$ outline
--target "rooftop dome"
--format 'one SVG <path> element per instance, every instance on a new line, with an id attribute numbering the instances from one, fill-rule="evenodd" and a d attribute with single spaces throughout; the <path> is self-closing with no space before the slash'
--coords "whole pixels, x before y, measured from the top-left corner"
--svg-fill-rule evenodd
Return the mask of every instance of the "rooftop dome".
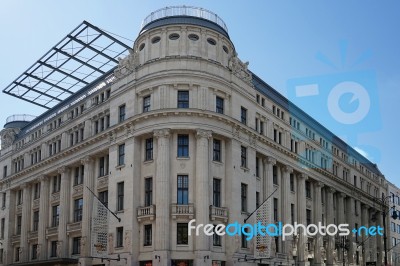
<path id="1" fill-rule="evenodd" d="M 216 14 L 208 10 L 201 8 L 197 7 L 185 6 L 170 6 L 157 10 L 153 12 L 144 19 L 142 23 L 141 28 L 139 35 L 150 29 L 166 25 L 177 24 L 182 24 L 197 25 L 209 28 L 218 32 L 229 38 L 228 31 L 227 27 L 224 21 Z"/>
<path id="2" fill-rule="evenodd" d="M 35 118 L 37 118 L 36 117 L 32 115 L 22 114 L 16 114 L 18 115 L 13 115 L 8 117 L 4 126 L 4 128 L 22 128 Z"/>

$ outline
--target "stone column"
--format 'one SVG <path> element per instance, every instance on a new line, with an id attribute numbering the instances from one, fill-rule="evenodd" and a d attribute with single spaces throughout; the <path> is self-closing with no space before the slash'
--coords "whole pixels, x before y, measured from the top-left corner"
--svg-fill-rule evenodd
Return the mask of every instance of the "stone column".
<path id="1" fill-rule="evenodd" d="M 60 258 L 64 258 L 69 257 L 69 249 L 67 231 L 67 225 L 69 221 L 70 205 L 71 200 L 70 193 L 71 187 L 70 180 L 71 178 L 70 173 L 70 169 L 64 166 L 58 169 L 58 173 L 61 174 L 60 199 L 60 212 L 58 232 L 57 255 Z"/>
<path id="2" fill-rule="evenodd" d="M 327 225 L 332 224 L 334 223 L 334 219 L 333 200 L 333 193 L 335 193 L 335 191 L 333 188 L 329 188 L 325 191 L 327 192 L 327 196 L 326 213 Z M 334 236 L 328 236 L 327 256 L 327 260 L 326 265 L 329 266 L 334 265 L 335 253 L 335 240 Z"/>
<path id="3" fill-rule="evenodd" d="M 297 208 L 297 223 L 305 225 L 306 223 L 306 204 L 305 185 L 305 181 L 307 177 L 306 174 L 300 174 L 298 175 L 297 184 L 297 203 L 298 201 Z M 297 236 L 298 240 L 297 251 L 297 257 L 298 265 L 301 266 L 307 265 L 306 264 L 307 259 L 305 255 L 307 242 L 308 241 L 307 236 L 305 236 L 303 231 L 301 230 L 300 229 Z"/>
<path id="4" fill-rule="evenodd" d="M 290 212 L 291 208 L 289 199 L 290 197 L 290 174 L 294 171 L 292 170 L 294 169 L 289 166 L 284 166 L 282 169 L 283 175 L 282 173 L 281 190 L 282 195 L 281 199 L 282 205 L 281 204 L 282 210 L 282 220 L 281 220 L 283 224 L 291 224 L 291 214 Z M 290 259 L 291 255 L 291 251 L 292 239 L 293 238 L 289 237 L 283 241 L 282 242 L 283 249 L 282 253 L 286 254 Z"/>
<path id="5" fill-rule="evenodd" d="M 320 182 L 315 182 L 314 185 L 314 219 L 315 223 L 321 222 L 322 218 L 322 206 L 321 202 L 322 202 L 321 192 L 322 188 L 324 185 Z M 323 237 L 320 233 L 315 236 L 314 255 L 314 265 L 322 265 L 323 263 L 321 256 L 321 247 L 323 247 Z"/>
<path id="6" fill-rule="evenodd" d="M 196 133 L 197 142 L 196 143 L 196 176 L 195 180 L 196 196 L 196 208 L 195 206 L 196 214 L 196 224 L 205 224 L 209 223 L 209 204 L 210 206 L 209 197 L 209 149 L 209 140 L 212 136 L 212 132 L 204 130 L 198 129 Z M 210 256 L 209 237 L 204 234 L 199 234 L 201 235 L 195 237 L 195 247 L 196 251 L 195 258 L 195 265 L 204 265 L 204 256 Z"/>
<path id="7" fill-rule="evenodd" d="M 86 257 L 91 256 L 91 232 L 90 227 L 93 208 L 93 203 L 94 197 L 92 193 L 89 189 L 94 192 L 94 160 L 89 156 L 84 157 L 86 158 L 81 159 L 81 162 L 84 166 L 83 194 L 83 199 L 82 222 L 82 228 L 81 251 L 81 256 Z M 85 261 L 84 265 L 88 265 L 86 264 L 90 261 Z"/>
<path id="8" fill-rule="evenodd" d="M 337 194 L 337 200 L 338 198 L 337 205 L 337 212 L 338 216 L 337 217 L 337 224 L 341 224 L 346 223 L 350 224 L 350 227 L 351 227 L 351 225 L 350 221 L 345 218 L 345 212 L 344 214 L 345 206 L 345 202 L 346 194 L 341 192 L 340 192 L 338 193 Z M 341 263 L 343 260 L 343 253 L 339 248 L 338 257 L 338 259 Z M 348 229 L 351 230 L 353 229 L 351 228 L 350 228 Z M 347 211 L 349 211 L 348 208 Z M 347 216 L 349 216 L 348 213 Z"/>
<path id="9" fill-rule="evenodd" d="M 347 204 L 347 209 L 346 207 L 347 212 L 346 214 L 347 222 L 349 225 L 350 230 L 351 230 L 355 227 L 355 223 L 354 220 L 355 216 L 354 209 L 355 211 L 354 203 L 355 205 L 354 198 L 350 197 L 348 197 Z M 354 233 L 351 232 L 348 237 L 348 239 L 349 247 L 347 255 L 348 263 L 350 264 L 354 264 L 355 262 L 354 258 L 355 256 L 355 238 Z"/>
<path id="10" fill-rule="evenodd" d="M 170 239 L 170 202 L 171 204 L 170 195 L 170 142 L 170 129 L 154 130 L 154 135 L 157 140 L 157 145 L 156 164 L 155 197 L 155 202 L 157 209 L 155 227 L 155 247 L 153 259 L 153 265 L 160 266 L 166 266 L 170 265 L 169 243 Z M 160 259 L 154 259 L 156 254 Z"/>
<path id="11" fill-rule="evenodd" d="M 40 177 L 41 185 L 40 202 L 39 217 L 38 240 L 38 259 L 43 260 L 47 259 L 47 253 L 48 247 L 47 249 L 46 228 L 48 227 L 49 217 L 49 199 L 50 193 L 49 195 L 50 186 L 49 177 L 45 176 Z"/>
<path id="12" fill-rule="evenodd" d="M 367 236 L 366 237 L 364 232 L 363 230 L 362 238 L 361 240 L 363 244 L 362 247 L 362 262 L 364 266 L 366 262 L 369 261 L 369 242 L 370 241 L 366 240 Z M 369 207 L 366 205 L 362 205 L 362 223 L 361 225 L 366 227 L 369 228 Z"/>
<path id="13" fill-rule="evenodd" d="M 23 194 L 22 215 L 22 220 L 20 244 L 21 252 L 20 261 L 23 262 L 27 262 L 29 259 L 29 253 L 28 232 L 32 230 L 31 229 L 30 223 L 31 219 L 31 186 L 32 185 L 25 183 L 20 186 L 23 190 Z"/>

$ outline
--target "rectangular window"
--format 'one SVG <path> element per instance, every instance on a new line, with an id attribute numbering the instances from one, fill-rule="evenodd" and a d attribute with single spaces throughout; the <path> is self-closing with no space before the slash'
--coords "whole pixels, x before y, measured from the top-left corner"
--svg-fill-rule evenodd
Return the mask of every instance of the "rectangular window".
<path id="1" fill-rule="evenodd" d="M 145 140 L 145 161 L 153 160 L 153 138 L 149 138 Z"/>
<path id="2" fill-rule="evenodd" d="M 273 200 L 273 218 L 275 223 L 279 222 L 278 221 L 278 200 L 279 199 L 275 198 Z"/>
<path id="3" fill-rule="evenodd" d="M 125 164 L 125 144 L 122 144 L 118 146 L 118 166 L 121 166 Z"/>
<path id="4" fill-rule="evenodd" d="M 248 242 L 246 238 L 248 237 L 246 235 L 248 234 L 249 230 L 248 228 L 244 228 L 246 229 L 244 230 L 246 234 L 242 234 L 241 237 L 241 247 L 244 248 L 248 248 Z"/>
<path id="5" fill-rule="evenodd" d="M 189 157 L 189 136 L 187 135 L 178 135 L 178 149 L 177 156 L 180 157 Z"/>
<path id="6" fill-rule="evenodd" d="M 180 108 L 189 108 L 189 91 L 178 91 L 178 100 L 177 107 Z"/>
<path id="7" fill-rule="evenodd" d="M 100 157 L 99 160 L 99 177 L 101 177 L 105 175 L 105 157 Z"/>
<path id="8" fill-rule="evenodd" d="M 247 166 L 247 148 L 243 146 L 241 146 L 241 167 L 242 167 L 246 168 Z"/>
<path id="9" fill-rule="evenodd" d="M 23 192 L 22 190 L 18 190 L 17 193 L 17 205 L 21 205 L 23 202 Z"/>
<path id="10" fill-rule="evenodd" d="M 6 178 L 7 176 L 7 166 L 4 166 L 3 169 L 3 178 Z"/>
<path id="11" fill-rule="evenodd" d="M 117 227 L 116 236 L 116 247 L 123 247 L 123 227 Z"/>
<path id="12" fill-rule="evenodd" d="M 256 177 L 259 177 L 259 159 L 260 158 L 256 157 Z"/>
<path id="13" fill-rule="evenodd" d="M 144 226 L 144 246 L 151 246 L 152 244 L 152 225 L 150 224 Z"/>
<path id="14" fill-rule="evenodd" d="M 57 255 L 57 241 L 51 241 L 51 244 L 50 257 L 56 257 Z"/>
<path id="15" fill-rule="evenodd" d="M 82 165 L 77 167 L 76 166 L 75 171 L 74 183 L 75 187 L 77 185 L 83 184 L 84 172 L 84 165 Z"/>
<path id="16" fill-rule="evenodd" d="M 294 177 L 294 176 L 291 172 L 290 177 L 290 191 L 295 192 Z"/>
<path id="17" fill-rule="evenodd" d="M 188 224 L 186 223 L 177 223 L 177 245 L 187 245 L 188 243 Z"/>
<path id="18" fill-rule="evenodd" d="M 291 204 L 291 224 L 294 225 L 295 220 L 294 215 L 295 209 L 295 205 L 293 204 Z"/>
<path id="19" fill-rule="evenodd" d="M 4 251 L 1 247 L 0 252 L 0 264 L 4 263 L 3 259 L 4 253 Z"/>
<path id="20" fill-rule="evenodd" d="M 311 216 L 312 214 L 310 209 L 307 209 L 306 212 L 306 222 L 307 226 L 311 224 L 312 220 L 311 221 Z"/>
<path id="21" fill-rule="evenodd" d="M 306 196 L 308 198 L 312 198 L 311 193 L 311 183 L 308 181 L 305 182 Z"/>
<path id="22" fill-rule="evenodd" d="M 74 200 L 74 222 L 78 222 L 82 221 L 83 202 L 83 199 L 81 198 L 79 199 Z"/>
<path id="23" fill-rule="evenodd" d="M 17 218 L 16 233 L 16 235 L 20 235 L 21 233 L 22 220 L 22 216 L 20 215 L 18 215 Z"/>
<path id="24" fill-rule="evenodd" d="M 215 231 L 216 225 L 214 225 L 213 232 L 214 232 L 213 237 L 213 246 L 221 246 L 221 236 L 217 234 L 216 233 Z"/>
<path id="25" fill-rule="evenodd" d="M 221 207 L 221 180 L 216 178 L 214 178 L 213 181 L 213 206 L 217 207 Z"/>
<path id="26" fill-rule="evenodd" d="M 53 179 L 53 193 L 59 192 L 60 191 L 61 183 L 61 175 L 56 175 L 58 176 L 54 176 Z"/>
<path id="27" fill-rule="evenodd" d="M 256 208 L 259 208 L 260 204 L 260 197 L 259 196 L 260 194 L 257 190 L 256 195 Z"/>
<path id="28" fill-rule="evenodd" d="M 75 237 L 74 239 L 73 237 L 73 242 L 72 253 L 73 255 L 78 254 L 80 254 L 81 250 L 81 237 Z"/>
<path id="29" fill-rule="evenodd" d="M 221 162 L 221 141 L 216 139 L 214 139 L 213 142 L 213 161 Z"/>
<path id="30" fill-rule="evenodd" d="M 2 208 L 5 208 L 6 206 L 6 197 L 7 195 L 5 191 L 3 194 L 2 192 Z"/>
<path id="31" fill-rule="evenodd" d="M 177 204 L 186 205 L 188 204 L 188 176 L 186 175 L 178 175 L 177 180 Z"/>
<path id="32" fill-rule="evenodd" d="M 15 262 L 19 262 L 20 260 L 20 254 L 21 248 L 20 247 L 16 247 L 15 252 Z"/>
<path id="33" fill-rule="evenodd" d="M 35 232 L 38 231 L 39 219 L 39 211 L 35 211 L 34 213 L 33 211 L 33 230 L 31 230 Z"/>
<path id="34" fill-rule="evenodd" d="M 57 227 L 59 224 L 60 208 L 60 206 L 58 205 L 54 205 L 56 206 L 52 206 L 52 227 Z"/>
<path id="35" fill-rule="evenodd" d="M 0 238 L 3 239 L 4 239 L 5 225 L 5 218 L 3 218 L 1 219 L 0 230 Z"/>
<path id="36" fill-rule="evenodd" d="M 32 250 L 31 259 L 33 260 L 37 259 L 38 244 L 33 244 L 32 246 Z"/>
<path id="37" fill-rule="evenodd" d="M 35 183 L 34 186 L 34 199 L 39 199 L 40 195 L 40 183 Z"/>
<path id="38" fill-rule="evenodd" d="M 108 190 L 103 191 L 99 192 L 99 199 L 102 204 L 104 204 L 104 206 L 108 207 Z"/>
<path id="39" fill-rule="evenodd" d="M 152 201 L 153 183 L 153 179 L 150 177 L 145 179 L 145 206 L 151 206 L 153 204 Z"/>
<path id="40" fill-rule="evenodd" d="M 260 121 L 260 131 L 259 131 L 262 136 L 264 133 L 264 122 Z"/>
<path id="41" fill-rule="evenodd" d="M 257 118 L 255 118 L 255 129 L 258 133 L 259 129 L 259 119 Z"/>
<path id="42" fill-rule="evenodd" d="M 241 107 L 241 123 L 246 124 L 247 124 L 247 109 L 246 109 L 243 107 Z"/>
<path id="43" fill-rule="evenodd" d="M 121 182 L 117 184 L 117 211 L 120 211 L 124 209 L 124 182 Z"/>
<path id="44" fill-rule="evenodd" d="M 125 120 L 126 112 L 126 108 L 125 104 L 120 106 L 119 107 L 119 122 L 121 122 Z"/>
<path id="45" fill-rule="evenodd" d="M 278 181 L 277 170 L 278 170 L 276 165 L 273 165 L 273 183 L 274 185 L 278 185 Z"/>
<path id="46" fill-rule="evenodd" d="M 151 100 L 150 96 L 147 96 L 143 98 L 143 112 L 147 112 L 150 111 L 150 98 Z"/>
<path id="47" fill-rule="evenodd" d="M 241 186 L 241 211 L 243 212 L 247 212 L 247 185 L 242 183 Z"/>
<path id="48" fill-rule="evenodd" d="M 222 114 L 224 114 L 224 99 L 220 97 L 217 96 L 216 99 L 216 112 Z"/>

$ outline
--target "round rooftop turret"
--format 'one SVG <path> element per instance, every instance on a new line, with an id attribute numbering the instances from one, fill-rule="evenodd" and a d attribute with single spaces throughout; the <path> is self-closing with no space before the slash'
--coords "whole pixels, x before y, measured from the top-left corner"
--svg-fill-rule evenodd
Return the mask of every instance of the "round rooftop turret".
<path id="1" fill-rule="evenodd" d="M 27 125 L 29 122 L 36 118 L 36 117 L 32 115 L 22 114 L 18 114 L 10 116 L 6 119 L 6 122 L 4 126 L 4 128 L 18 128 L 20 129 Z"/>
<path id="2" fill-rule="evenodd" d="M 227 27 L 224 21 L 216 14 L 208 10 L 202 8 L 187 6 L 170 6 L 172 7 L 167 7 L 154 11 L 143 20 L 141 28 L 139 35 L 151 29 L 162 26 L 176 24 L 185 24 L 202 26 L 216 31 L 229 38 L 228 31 Z"/>

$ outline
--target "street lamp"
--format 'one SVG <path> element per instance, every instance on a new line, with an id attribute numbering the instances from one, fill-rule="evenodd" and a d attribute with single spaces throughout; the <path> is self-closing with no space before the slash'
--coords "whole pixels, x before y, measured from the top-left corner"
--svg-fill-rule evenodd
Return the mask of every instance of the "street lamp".
<path id="1" fill-rule="evenodd" d="M 381 205 L 382 209 L 381 214 L 382 212 L 383 224 L 383 228 L 384 248 L 384 266 L 388 265 L 387 248 L 387 241 L 386 216 L 390 211 L 390 210 L 395 208 L 395 206 L 393 206 L 389 208 L 389 199 L 393 197 L 390 195 L 385 197 L 379 198 L 374 198 L 374 200 L 378 202 Z M 397 213 L 394 209 L 394 211 L 391 215 L 392 219 L 397 219 L 399 218 Z M 371 220 L 376 222 L 376 214 L 378 214 L 378 210 L 373 216 Z"/>
<path id="2" fill-rule="evenodd" d="M 348 240 L 346 236 L 342 236 L 340 237 L 340 241 L 336 242 L 336 245 L 337 247 L 342 249 L 342 256 L 343 262 L 343 266 L 345 266 L 345 250 L 347 250 L 348 251 L 350 246 L 349 243 L 349 238 Z"/>

